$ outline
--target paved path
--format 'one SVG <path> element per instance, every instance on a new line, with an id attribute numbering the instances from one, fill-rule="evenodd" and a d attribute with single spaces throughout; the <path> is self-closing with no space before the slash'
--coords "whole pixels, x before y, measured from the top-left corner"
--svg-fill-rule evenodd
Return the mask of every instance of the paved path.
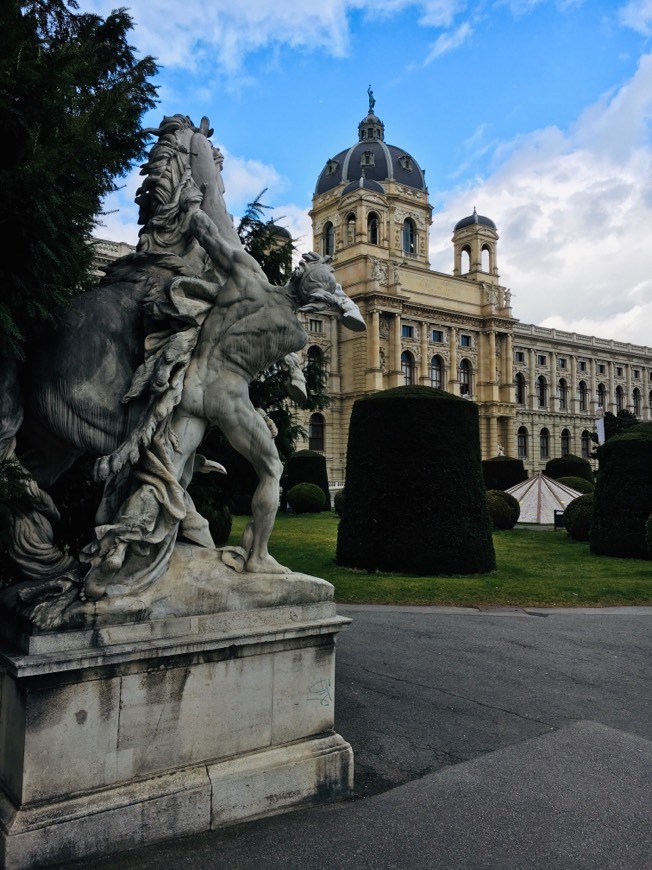
<path id="1" fill-rule="evenodd" d="M 652 870 L 652 607 L 585 610 L 339 607 L 354 622 L 337 642 L 336 729 L 353 745 L 356 761 L 356 796 L 352 801 L 266 819 L 93 862 L 92 867 L 119 870 L 186 867 L 237 870 L 475 870 Z"/>

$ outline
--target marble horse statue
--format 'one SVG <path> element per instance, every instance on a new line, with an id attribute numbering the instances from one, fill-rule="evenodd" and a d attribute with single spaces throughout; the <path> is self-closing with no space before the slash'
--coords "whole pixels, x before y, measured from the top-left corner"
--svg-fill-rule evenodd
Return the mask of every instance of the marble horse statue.
<path id="1" fill-rule="evenodd" d="M 278 575 L 288 571 L 267 552 L 277 507 L 281 465 L 266 417 L 249 400 L 248 385 L 258 373 L 277 363 L 288 371 L 290 394 L 296 397 L 305 387 L 295 354 L 308 342 L 297 312 L 331 311 L 351 330 L 364 330 L 365 323 L 356 305 L 336 282 L 330 262 L 314 253 L 305 254 L 285 286 L 271 286 L 258 263 L 244 250 L 225 205 L 221 153 L 211 143 L 207 118 L 197 127 L 183 114 L 163 118 L 141 174 L 146 177 L 136 196 L 142 226 L 136 251 L 114 262 L 97 288 L 76 298 L 56 328 L 44 330 L 32 341 L 24 364 L 6 368 L 0 376 L 0 460 L 17 458 L 30 475 L 30 489 L 37 498 L 35 509 L 15 515 L 9 552 L 23 575 L 19 597 L 31 619 L 38 612 L 45 628 L 54 621 L 53 611 L 72 600 L 95 601 L 103 597 L 135 595 L 152 584 L 165 572 L 176 540 L 182 538 L 205 547 L 214 547 L 205 519 L 198 514 L 186 489 L 194 472 L 208 465 L 196 452 L 209 425 L 218 426 L 234 448 L 251 462 L 260 479 L 252 500 L 252 517 L 242 537 L 240 571 Z M 77 561 L 54 546 L 51 522 L 58 512 L 46 490 L 83 453 L 97 457 L 93 473 L 105 483 L 93 537 Z"/>

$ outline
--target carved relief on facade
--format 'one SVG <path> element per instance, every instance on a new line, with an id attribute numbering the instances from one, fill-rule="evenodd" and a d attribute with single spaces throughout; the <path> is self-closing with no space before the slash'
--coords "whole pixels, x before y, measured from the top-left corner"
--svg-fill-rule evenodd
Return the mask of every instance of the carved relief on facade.
<path id="1" fill-rule="evenodd" d="M 387 364 L 386 353 L 384 349 L 380 347 L 379 352 L 379 366 L 382 372 L 387 372 Z"/>
<path id="2" fill-rule="evenodd" d="M 388 280 L 388 271 L 387 264 L 376 257 L 371 258 L 372 270 L 371 279 L 382 286 L 387 286 Z"/>
<path id="3" fill-rule="evenodd" d="M 379 321 L 379 335 L 381 339 L 388 339 L 390 332 L 390 315 L 385 314 L 381 314 Z"/>

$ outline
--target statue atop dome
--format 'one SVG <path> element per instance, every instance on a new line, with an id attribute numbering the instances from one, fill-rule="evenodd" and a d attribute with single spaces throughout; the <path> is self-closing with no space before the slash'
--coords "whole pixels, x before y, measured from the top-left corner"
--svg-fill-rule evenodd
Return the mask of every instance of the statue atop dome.
<path id="1" fill-rule="evenodd" d="M 373 92 L 370 84 L 367 91 L 369 102 L 369 114 L 373 113 L 376 101 L 373 95 Z"/>

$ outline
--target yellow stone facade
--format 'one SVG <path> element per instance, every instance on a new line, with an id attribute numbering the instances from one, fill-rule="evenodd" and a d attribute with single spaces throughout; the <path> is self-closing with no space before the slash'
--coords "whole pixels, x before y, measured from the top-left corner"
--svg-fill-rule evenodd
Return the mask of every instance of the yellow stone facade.
<path id="1" fill-rule="evenodd" d="M 401 183 L 401 170 L 414 159 L 397 149 L 382 145 L 387 160 L 394 160 L 386 177 L 379 181 L 380 142 L 384 142 L 384 125 L 371 111 L 359 126 L 359 144 L 329 161 L 319 178 L 311 212 L 314 251 L 332 255 L 337 279 L 360 307 L 369 329 L 364 333 L 351 333 L 327 316 L 308 316 L 304 323 L 311 339 L 305 353 L 324 353 L 329 365 L 329 391 L 335 403 L 320 415 L 304 416 L 303 423 L 311 435 L 302 446 L 324 451 L 332 484 L 344 482 L 348 424 L 354 400 L 372 392 L 409 383 L 435 386 L 478 403 L 483 459 L 499 455 L 521 456 L 530 474 L 542 469 L 549 459 L 567 453 L 588 456 L 598 408 L 616 413 L 622 406 L 643 419 L 651 419 L 652 389 L 652 348 L 523 324 L 513 316 L 510 291 L 500 283 L 498 268 L 498 233 L 492 221 L 475 213 L 457 223 L 452 238 L 453 274 L 434 272 L 428 265 L 428 233 L 432 212 L 426 188 L 413 173 L 411 184 Z M 396 444 L 397 457 L 410 445 Z"/>

